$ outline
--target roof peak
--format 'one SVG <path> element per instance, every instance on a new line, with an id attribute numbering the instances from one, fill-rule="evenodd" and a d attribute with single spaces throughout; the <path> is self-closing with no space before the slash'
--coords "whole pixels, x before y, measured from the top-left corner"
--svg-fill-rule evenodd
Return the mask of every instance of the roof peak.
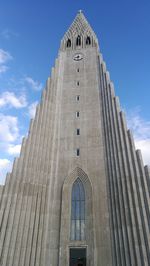
<path id="1" fill-rule="evenodd" d="M 98 48 L 98 43 L 97 38 L 93 30 L 87 20 L 82 11 L 83 10 L 79 10 L 71 25 L 68 30 L 65 34 L 62 40 L 62 46 L 61 46 L 64 50 L 65 43 L 67 43 L 68 39 L 70 44 L 71 42 L 71 44 L 76 42 L 76 38 L 78 37 L 82 39 L 82 44 L 87 41 L 84 41 L 88 38 L 87 42 L 90 42 L 91 46 L 97 46 Z M 70 48 L 72 45 L 68 44 Z M 82 47 L 85 45 L 81 45 Z M 75 46 L 76 45 L 72 46 L 75 47 Z"/>

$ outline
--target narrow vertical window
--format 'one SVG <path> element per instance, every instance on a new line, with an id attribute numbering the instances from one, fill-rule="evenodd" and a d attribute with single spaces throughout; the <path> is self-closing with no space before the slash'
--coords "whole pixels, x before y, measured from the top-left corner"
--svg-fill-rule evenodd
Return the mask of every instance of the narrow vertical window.
<path id="1" fill-rule="evenodd" d="M 76 98 L 77 101 L 81 100 L 80 99 L 80 95 L 77 95 Z"/>
<path id="2" fill-rule="evenodd" d="M 77 135 L 80 135 L 80 130 L 79 127 L 76 131 Z"/>
<path id="3" fill-rule="evenodd" d="M 71 206 L 71 235 L 70 233 L 71 240 L 85 240 L 85 192 L 83 184 L 79 177 L 77 178 L 73 185 L 72 191 Z"/>
<path id="4" fill-rule="evenodd" d="M 76 45 L 79 46 L 81 45 L 81 38 L 78 34 L 76 41 Z"/>
<path id="5" fill-rule="evenodd" d="M 78 87 L 80 83 L 78 82 L 80 81 L 77 81 L 77 85 Z"/>
<path id="6" fill-rule="evenodd" d="M 80 115 L 79 111 L 76 111 L 76 117 L 78 118 Z"/>
<path id="7" fill-rule="evenodd" d="M 87 36 L 86 41 L 86 45 L 90 45 L 91 44 L 91 40 L 89 36 Z"/>
<path id="8" fill-rule="evenodd" d="M 78 67 L 77 72 L 79 72 L 79 68 Z"/>
<path id="9" fill-rule="evenodd" d="M 71 40 L 69 38 L 67 41 L 67 48 L 70 47 L 71 47 Z"/>
<path id="10" fill-rule="evenodd" d="M 80 156 L 80 149 L 78 147 L 76 150 L 76 155 L 79 156 Z"/>

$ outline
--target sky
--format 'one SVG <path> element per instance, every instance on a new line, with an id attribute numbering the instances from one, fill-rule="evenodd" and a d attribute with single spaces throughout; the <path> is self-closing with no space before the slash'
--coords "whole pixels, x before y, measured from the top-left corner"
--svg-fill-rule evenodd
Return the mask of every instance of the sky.
<path id="1" fill-rule="evenodd" d="M 98 37 L 101 52 L 106 63 L 111 79 L 114 83 L 116 95 L 119 96 L 121 105 L 126 114 L 128 126 L 133 131 L 136 148 L 142 149 L 143 159 L 145 164 L 150 164 L 150 109 L 149 105 L 150 97 L 150 0 L 128 0 L 124 1 L 120 0 L 91 0 L 35 0 L 30 1 L 8 0 L 1 0 L 0 3 L 0 183 L 4 183 L 6 172 L 11 170 L 12 164 L 15 157 L 19 156 L 22 138 L 23 136 L 27 135 L 30 120 L 34 115 L 37 103 L 39 102 L 42 90 L 48 77 L 51 73 L 51 69 L 57 57 L 61 39 L 75 17 L 79 9 L 81 9 Z"/>

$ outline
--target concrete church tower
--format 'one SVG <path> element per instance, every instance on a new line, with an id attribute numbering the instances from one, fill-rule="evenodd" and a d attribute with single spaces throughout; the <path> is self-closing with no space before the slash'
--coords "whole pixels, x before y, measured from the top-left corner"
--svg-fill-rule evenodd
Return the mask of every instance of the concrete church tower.
<path id="1" fill-rule="evenodd" d="M 114 95 L 114 89 L 98 46 L 98 40 L 83 14 L 79 12 L 61 42 L 59 54 L 54 67 L 42 95 L 41 101 L 37 108 L 35 117 L 31 122 L 28 137 L 23 139 L 20 157 L 14 160 L 12 173 L 7 175 L 6 184 L 0 187 L 0 266 L 6 266 L 132 266 L 150 266 L 150 172 L 148 167 L 143 165 L 140 151 L 135 150 L 132 134 L 127 128 L 124 115 L 120 109 L 118 98 Z"/>

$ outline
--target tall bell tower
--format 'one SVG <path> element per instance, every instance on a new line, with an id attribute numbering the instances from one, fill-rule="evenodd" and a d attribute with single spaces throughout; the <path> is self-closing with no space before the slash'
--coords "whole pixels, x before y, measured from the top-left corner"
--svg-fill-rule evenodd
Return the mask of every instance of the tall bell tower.
<path id="1" fill-rule="evenodd" d="M 0 265 L 5 266 L 111 266 L 150 266 L 150 171 L 148 166 L 144 166 L 140 151 L 135 149 L 134 142 L 131 132 L 127 129 L 125 117 L 120 108 L 119 101 L 114 92 L 114 87 L 99 49 L 97 37 L 81 11 L 79 11 L 72 24 L 62 39 L 58 56 L 54 67 L 43 91 L 40 103 L 37 107 L 35 118 L 31 122 L 28 137 L 23 139 L 20 157 L 15 159 L 12 172 L 7 175 L 5 186 L 0 186 Z"/>
<path id="2" fill-rule="evenodd" d="M 80 11 L 62 40 L 59 54 L 60 74 L 62 78 L 61 85 L 61 93 L 60 127 L 59 166 L 60 174 L 56 175 L 59 181 L 63 177 L 62 198 L 61 227 L 60 236 L 60 265 L 67 265 L 69 259 L 73 261 L 73 256 L 77 256 L 76 251 L 78 248 L 78 252 L 85 250 L 86 258 L 86 265 L 112 265 L 111 242 L 109 211 L 109 205 L 107 179 L 105 161 L 104 138 L 101 104 L 100 86 L 99 52 L 98 41 L 94 32 L 91 28 L 81 11 Z M 84 200 L 81 200 L 83 195 L 80 191 L 82 186 L 84 191 Z M 69 265 L 77 265 L 73 263 Z M 82 205 L 84 201 L 85 206 Z"/>

